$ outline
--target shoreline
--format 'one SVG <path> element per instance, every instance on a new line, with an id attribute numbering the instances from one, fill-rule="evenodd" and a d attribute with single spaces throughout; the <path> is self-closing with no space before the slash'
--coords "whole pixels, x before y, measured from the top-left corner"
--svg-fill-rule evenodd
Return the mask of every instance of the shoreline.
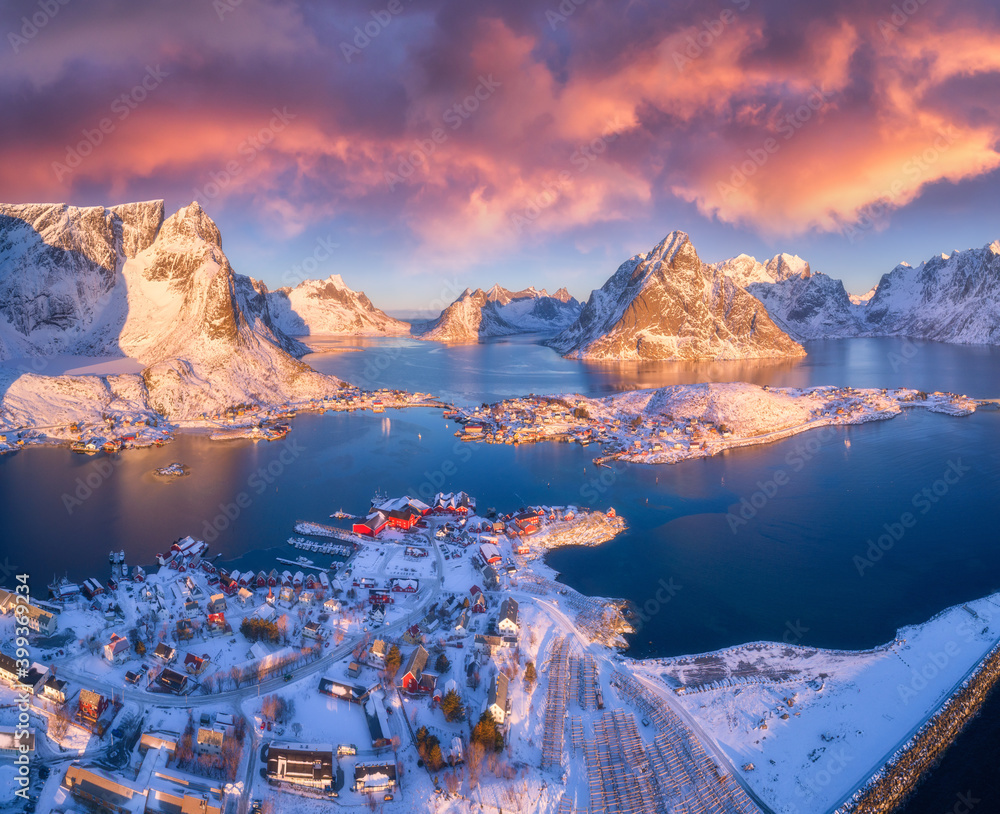
<path id="1" fill-rule="evenodd" d="M 924 778 L 934 771 L 946 751 L 959 737 L 973 717 L 977 714 L 1000 679 L 1000 642 L 983 658 L 964 682 L 960 690 L 950 696 L 933 717 L 926 721 L 915 736 L 895 754 L 891 760 L 842 806 L 836 810 L 842 814 L 889 814 L 906 801 Z"/>

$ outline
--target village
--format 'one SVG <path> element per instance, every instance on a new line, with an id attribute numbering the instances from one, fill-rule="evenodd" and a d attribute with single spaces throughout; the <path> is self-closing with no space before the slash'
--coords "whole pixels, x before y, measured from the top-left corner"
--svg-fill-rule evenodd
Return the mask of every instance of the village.
<path id="1" fill-rule="evenodd" d="M 462 425 L 456 435 L 466 441 L 513 444 L 553 441 L 600 445 L 603 451 L 594 461 L 600 465 L 612 460 L 649 464 L 674 463 L 713 456 L 733 448 L 773 442 L 807 430 L 825 426 L 848 425 L 893 418 L 905 408 L 922 408 L 955 416 L 969 415 L 982 405 L 969 397 L 940 392 L 929 394 L 910 389 L 859 389 L 851 387 L 821 387 L 805 389 L 780 389 L 743 383 L 680 385 L 653 390 L 639 390 L 598 399 L 576 395 L 519 397 L 468 410 L 448 409 L 443 416 Z"/>
<path id="2" fill-rule="evenodd" d="M 365 390 L 342 382 L 338 391 L 333 395 L 273 406 L 251 403 L 232 405 L 225 410 L 212 414 L 204 413 L 198 419 L 172 421 L 149 409 L 134 409 L 125 403 L 114 403 L 99 413 L 80 418 L 72 409 L 54 413 L 64 418 L 61 422 L 43 426 L 19 426 L 16 418 L 0 416 L 0 454 L 39 444 L 67 444 L 75 452 L 92 456 L 100 452 L 112 454 L 125 450 L 164 445 L 172 441 L 177 431 L 208 432 L 213 441 L 245 439 L 273 441 L 285 437 L 291 428 L 288 421 L 298 413 L 368 411 L 381 414 L 387 409 L 400 409 L 406 407 L 441 407 L 435 398 L 425 393 L 409 393 L 395 389 Z"/>
<path id="3" fill-rule="evenodd" d="M 282 811 L 292 804 L 310 811 L 334 804 L 446 810 L 470 800 L 498 808 L 560 810 L 583 806 L 600 771 L 591 761 L 608 764 L 603 782 L 610 797 L 674 795 L 744 800 L 732 778 L 721 780 L 689 732 L 627 675 L 618 655 L 631 629 L 623 603 L 586 597 L 556 582 L 539 555 L 556 545 L 597 544 L 626 528 L 613 510 L 534 506 L 503 514 L 479 510 L 472 495 L 439 492 L 431 502 L 376 494 L 367 513 L 353 518 L 340 511 L 340 526 L 301 520 L 289 540 L 289 567 L 249 572 L 228 571 L 209 561 L 206 544 L 187 536 L 158 555 L 156 566 L 127 565 L 125 552 L 110 552 L 111 578 L 53 582 L 51 599 L 23 601 L 18 588 L 0 593 L 0 697 L 14 702 L 0 709 L 0 747 L 29 755 L 27 774 L 0 778 L 0 787 L 21 782 L 29 810 L 71 812 L 80 806 L 113 811 Z M 638 791 L 621 786 L 630 763 L 618 752 L 626 742 L 632 750 L 656 747 L 658 759 L 689 761 L 690 778 L 674 788 L 659 788 L 650 777 Z M 605 732 L 592 753 L 584 754 L 581 726 Z M 658 721 L 644 747 L 638 722 Z M 332 558 L 325 569 L 314 565 L 320 556 Z"/>

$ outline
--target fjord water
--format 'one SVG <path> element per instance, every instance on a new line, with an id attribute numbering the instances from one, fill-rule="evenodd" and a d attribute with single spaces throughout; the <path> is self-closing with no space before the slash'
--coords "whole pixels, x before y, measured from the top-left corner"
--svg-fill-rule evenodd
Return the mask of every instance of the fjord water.
<path id="1" fill-rule="evenodd" d="M 630 599 L 643 613 L 630 653 L 636 657 L 701 652 L 757 639 L 839 648 L 867 648 L 890 640 L 898 627 L 924 621 L 945 607 L 1000 590 L 1000 559 L 993 510 L 1000 482 L 1000 413 L 985 410 L 963 419 L 913 409 L 890 421 L 804 433 L 782 442 L 673 466 L 594 467 L 596 448 L 554 443 L 517 447 L 461 443 L 438 411 L 299 415 L 288 438 L 274 443 L 213 442 L 203 435 L 181 434 L 167 447 L 92 459 L 61 449 L 36 448 L 0 458 L 0 510 L 5 524 L 0 554 L 13 570 L 30 572 L 37 596 L 55 573 L 106 578 L 108 550 L 125 549 L 129 564 L 147 564 L 174 539 L 187 533 L 207 538 L 225 563 L 238 568 L 274 568 L 274 557 L 293 553 L 285 543 L 296 519 L 325 520 L 334 510 L 364 511 L 374 489 L 426 496 L 438 490 L 464 489 L 499 510 L 540 503 L 613 507 L 629 521 L 629 532 L 597 548 L 564 548 L 546 557 L 563 581 L 586 593 Z M 985 398 L 1000 398 L 1000 354 L 997 350 L 881 339 L 810 343 L 806 359 L 780 363 L 595 365 L 563 360 L 544 347 L 522 341 L 453 348 L 407 340 L 339 340 L 326 344 L 341 351 L 310 355 L 309 364 L 366 387 L 394 385 L 472 404 L 527 392 L 604 394 L 624 389 L 686 382 L 743 380 L 776 386 L 847 385 L 951 390 Z M 955 794 L 960 775 L 942 769 L 921 790 L 911 806 Z M 167 483 L 150 475 L 153 468 L 176 460 L 191 466 L 191 476 Z M 972 750 L 954 771 L 966 772 L 988 753 L 963 738 L 954 751 Z M 1000 716 L 994 699 L 979 727 L 995 739 Z M 900 531 L 899 517 L 908 510 L 917 516 L 916 526 Z M 941 492 L 945 472 L 954 483 Z M 869 545 L 883 536 L 884 551 Z"/>

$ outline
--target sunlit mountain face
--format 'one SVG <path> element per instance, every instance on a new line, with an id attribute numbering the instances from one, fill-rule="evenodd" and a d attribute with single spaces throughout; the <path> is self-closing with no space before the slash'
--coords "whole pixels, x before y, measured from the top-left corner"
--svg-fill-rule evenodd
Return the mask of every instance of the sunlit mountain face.
<path id="1" fill-rule="evenodd" d="M 679 228 L 689 233 L 707 263 L 746 253 L 763 259 L 785 251 L 807 258 L 814 270 L 844 280 L 848 293 L 862 294 L 898 263 L 988 244 L 997 237 L 990 209 L 998 165 L 998 7 L 988 2 L 885 5 L 839 0 L 817 6 L 770 0 L 717 0 L 704 4 L 576 0 L 560 3 L 387 0 L 373 5 L 265 0 L 182 0 L 169 4 L 12 2 L 1 11 L 6 43 L 0 54 L 0 200 L 13 203 L 55 201 L 87 205 L 165 198 L 168 212 L 197 200 L 220 223 L 233 264 L 276 289 L 339 273 L 388 311 L 438 313 L 467 287 L 565 287 L 581 301 L 625 259 Z"/>

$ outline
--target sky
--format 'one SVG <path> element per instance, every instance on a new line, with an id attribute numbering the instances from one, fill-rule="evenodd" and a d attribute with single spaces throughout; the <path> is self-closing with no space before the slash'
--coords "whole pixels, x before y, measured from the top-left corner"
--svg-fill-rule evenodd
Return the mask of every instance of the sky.
<path id="1" fill-rule="evenodd" d="M 1000 237 L 996 192 L 1000 178 L 1000 8 L 988 0 L 833 0 L 819 4 L 774 0 L 617 0 L 393 0 L 314 2 L 279 0 L 5 0 L 0 9 L 0 201 L 102 205 L 163 198 L 169 213 L 197 199 L 218 224 L 233 268 L 276 287 L 336 273 L 390 312 L 438 311 L 467 287 L 564 287 L 583 299 L 631 255 L 649 250 L 674 228 L 686 231 L 706 263 L 745 253 L 763 260 L 781 251 L 798 254 L 860 294 L 901 260 L 915 265 L 937 253 L 985 245 Z"/>

